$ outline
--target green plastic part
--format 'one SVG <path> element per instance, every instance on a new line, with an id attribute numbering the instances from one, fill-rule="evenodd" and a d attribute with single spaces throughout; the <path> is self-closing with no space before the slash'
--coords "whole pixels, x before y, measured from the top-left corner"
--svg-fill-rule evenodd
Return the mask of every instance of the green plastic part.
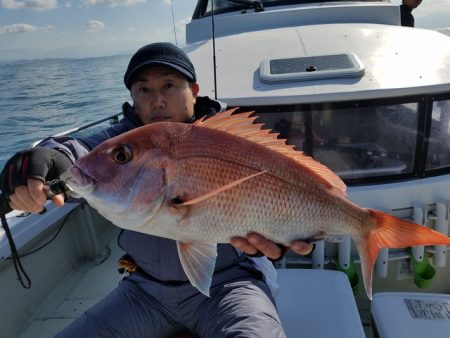
<path id="1" fill-rule="evenodd" d="M 356 267 L 353 261 L 349 261 L 351 262 L 347 268 L 341 267 L 338 261 L 336 260 L 335 264 L 338 271 L 342 271 L 343 272 L 347 275 L 352 288 L 353 294 L 356 295 L 358 294 L 360 281 L 359 276 L 357 272 Z"/>
<path id="2" fill-rule="evenodd" d="M 414 281 L 417 286 L 422 289 L 430 287 L 434 278 L 436 274 L 436 270 L 430 263 L 427 255 L 425 252 L 423 259 L 420 261 L 416 260 L 412 254 L 411 250 L 409 250 L 409 253 L 411 261 L 411 267 L 415 275 Z"/>

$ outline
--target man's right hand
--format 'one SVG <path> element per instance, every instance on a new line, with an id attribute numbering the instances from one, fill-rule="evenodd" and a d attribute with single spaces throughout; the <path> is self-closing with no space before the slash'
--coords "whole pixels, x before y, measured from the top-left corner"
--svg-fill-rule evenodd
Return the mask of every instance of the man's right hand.
<path id="1" fill-rule="evenodd" d="M 244 237 L 236 237 L 232 238 L 230 243 L 238 249 L 252 256 L 260 254 L 264 255 L 272 261 L 276 261 L 283 258 L 288 248 L 294 252 L 301 255 L 307 255 L 314 249 L 314 245 L 300 240 L 291 241 L 284 249 L 277 244 L 269 240 L 260 234 L 253 232 Z"/>
<path id="2" fill-rule="evenodd" d="M 43 210 L 47 197 L 45 192 L 44 183 L 57 178 L 70 167 L 72 163 L 66 155 L 54 149 L 41 147 L 36 147 L 16 153 L 13 157 L 9 159 L 0 175 L 0 186 L 1 194 L 0 198 L 9 202 L 9 206 L 13 209 L 32 212 L 39 212 Z M 61 195 L 57 195 L 51 199 L 58 205 L 64 204 L 64 197 Z"/>

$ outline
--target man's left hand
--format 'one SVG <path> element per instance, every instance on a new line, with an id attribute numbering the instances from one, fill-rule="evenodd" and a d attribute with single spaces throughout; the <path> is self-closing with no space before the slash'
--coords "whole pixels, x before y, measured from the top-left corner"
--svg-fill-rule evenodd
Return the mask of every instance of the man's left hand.
<path id="1" fill-rule="evenodd" d="M 280 246 L 273 242 L 267 239 L 263 236 L 257 233 L 250 233 L 245 237 L 235 237 L 231 239 L 230 243 L 238 249 L 242 251 L 251 256 L 258 255 L 256 254 L 261 253 L 267 257 L 272 260 L 276 260 L 280 259 L 285 252 L 283 250 Z M 290 242 L 287 247 L 296 253 L 302 255 L 308 255 L 313 249 L 315 245 L 308 243 L 298 240 Z"/>

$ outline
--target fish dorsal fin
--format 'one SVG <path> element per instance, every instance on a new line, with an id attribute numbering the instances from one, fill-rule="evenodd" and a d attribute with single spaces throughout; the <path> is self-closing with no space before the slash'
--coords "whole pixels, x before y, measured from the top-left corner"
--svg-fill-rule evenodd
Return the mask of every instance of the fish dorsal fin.
<path id="1" fill-rule="evenodd" d="M 266 147 L 290 158 L 296 162 L 313 176 L 317 178 L 330 189 L 333 189 L 346 196 L 346 185 L 336 174 L 324 165 L 305 155 L 300 151 L 295 150 L 293 145 L 286 145 L 286 139 L 278 139 L 278 134 L 273 132 L 269 129 L 263 129 L 263 124 L 253 124 L 257 116 L 249 117 L 255 112 L 247 112 L 236 114 L 232 114 L 239 108 L 234 108 L 215 115 L 207 119 L 203 118 L 195 122 L 194 125 L 223 131 L 230 134 L 243 138 Z"/>

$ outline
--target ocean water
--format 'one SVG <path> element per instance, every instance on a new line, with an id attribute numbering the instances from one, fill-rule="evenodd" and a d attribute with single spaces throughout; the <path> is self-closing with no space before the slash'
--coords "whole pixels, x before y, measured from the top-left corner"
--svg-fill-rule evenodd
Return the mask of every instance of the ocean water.
<path id="1" fill-rule="evenodd" d="M 16 151 L 29 147 L 31 143 L 57 133 L 86 124 L 121 111 L 122 102 L 131 101 L 129 93 L 123 83 L 123 76 L 131 55 L 121 55 L 105 57 L 80 59 L 51 59 L 9 62 L 0 64 L 0 168 L 3 169 L 5 163 Z"/>

